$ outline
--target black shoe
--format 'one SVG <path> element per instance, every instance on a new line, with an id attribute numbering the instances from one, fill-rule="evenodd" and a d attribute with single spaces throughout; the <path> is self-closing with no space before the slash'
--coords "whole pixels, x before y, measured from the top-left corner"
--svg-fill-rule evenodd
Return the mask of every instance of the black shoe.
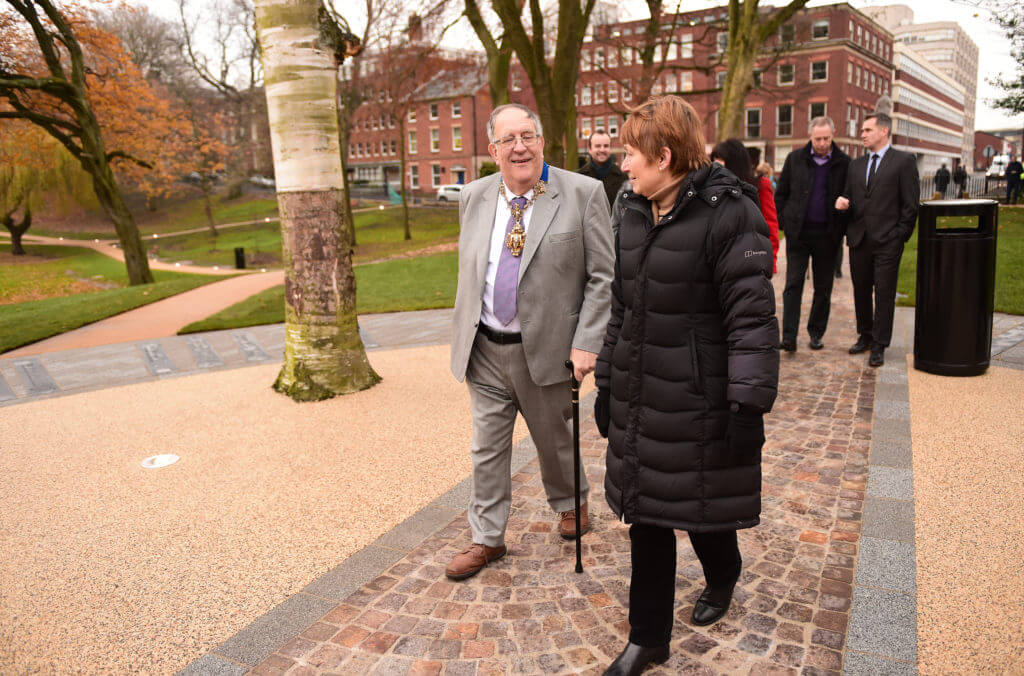
<path id="1" fill-rule="evenodd" d="M 692 616 L 692 623 L 698 626 L 707 626 L 719 620 L 725 615 L 729 608 L 735 583 L 725 587 L 714 588 L 708 585 L 695 604 Z"/>
<path id="2" fill-rule="evenodd" d="M 875 345 L 871 347 L 871 352 L 868 363 L 872 367 L 881 367 L 884 363 L 884 346 Z"/>
<path id="3" fill-rule="evenodd" d="M 819 350 L 823 349 L 824 345 L 823 341 L 819 338 L 811 336 L 810 338 L 809 345 L 812 350 Z"/>
<path id="4" fill-rule="evenodd" d="M 669 657 L 669 644 L 655 647 L 645 647 L 629 642 L 625 648 L 604 673 L 604 676 L 638 676 L 650 664 L 661 664 L 667 661 Z"/>
<path id="5" fill-rule="evenodd" d="M 871 347 L 871 341 L 869 336 L 861 335 L 855 344 L 849 348 L 849 354 L 859 354 L 868 351 Z"/>
<path id="6" fill-rule="evenodd" d="M 795 352 L 797 349 L 796 339 L 783 339 L 781 343 L 781 349 L 787 352 Z"/>

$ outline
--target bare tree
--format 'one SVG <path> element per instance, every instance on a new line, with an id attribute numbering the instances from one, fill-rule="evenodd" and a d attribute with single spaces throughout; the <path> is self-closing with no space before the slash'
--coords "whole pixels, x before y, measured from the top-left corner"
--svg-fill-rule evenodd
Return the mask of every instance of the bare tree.
<path id="1" fill-rule="evenodd" d="M 260 58 L 260 45 L 255 26 L 255 11 L 251 0 L 210 0 L 203 4 L 201 11 L 190 12 L 190 0 L 177 0 L 184 56 L 201 80 L 220 94 L 234 109 L 236 128 L 241 130 L 239 151 L 233 159 L 231 168 L 233 174 L 246 174 L 255 161 L 256 148 L 251 131 L 256 114 L 256 102 L 261 95 L 257 88 L 263 83 L 263 68 Z M 199 42 L 212 45 L 212 49 L 199 49 Z"/>
<path id="2" fill-rule="evenodd" d="M 491 0 L 492 7 L 500 19 L 504 30 L 503 40 L 507 41 L 526 72 L 537 101 L 538 113 L 545 131 L 545 155 L 548 162 L 557 166 L 575 166 L 577 154 L 575 88 L 578 76 L 581 47 L 595 0 L 559 0 L 557 4 L 557 24 L 552 58 L 548 58 L 550 28 L 545 28 L 545 16 L 540 0 L 529 0 L 530 16 L 530 30 L 522 23 L 523 0 Z"/>
<path id="3" fill-rule="evenodd" d="M 725 55 L 727 70 L 720 103 L 716 138 L 720 140 L 741 135 L 743 124 L 744 105 L 747 95 L 753 87 L 755 66 L 764 49 L 764 45 L 778 32 L 779 28 L 807 4 L 808 0 L 791 0 L 782 7 L 762 10 L 759 6 L 760 0 L 729 0 L 729 11 L 728 44 Z"/>
<path id="4" fill-rule="evenodd" d="M 492 106 L 496 107 L 510 102 L 509 87 L 509 80 L 512 52 L 511 45 L 503 32 L 497 39 L 487 24 L 476 0 L 464 0 L 465 4 L 464 14 L 470 23 L 483 47 L 487 58 L 489 90 Z"/>

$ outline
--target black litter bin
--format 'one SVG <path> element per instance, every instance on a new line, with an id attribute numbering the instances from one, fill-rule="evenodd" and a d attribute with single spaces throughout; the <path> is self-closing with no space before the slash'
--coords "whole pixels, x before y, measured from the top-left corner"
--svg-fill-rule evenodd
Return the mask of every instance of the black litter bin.
<path id="1" fill-rule="evenodd" d="M 939 200 L 922 202 L 919 212 L 919 222 L 914 346 L 914 368 L 931 373 L 949 376 L 971 376 L 984 374 L 990 363 L 995 276 L 998 201 L 974 199 L 970 200 Z"/>
<path id="2" fill-rule="evenodd" d="M 243 246 L 234 248 L 235 261 L 235 265 L 236 269 L 245 269 L 246 265 Z"/>

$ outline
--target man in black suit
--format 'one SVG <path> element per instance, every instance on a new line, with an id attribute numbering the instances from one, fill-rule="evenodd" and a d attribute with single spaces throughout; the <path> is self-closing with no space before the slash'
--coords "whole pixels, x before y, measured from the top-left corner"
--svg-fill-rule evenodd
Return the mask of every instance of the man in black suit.
<path id="1" fill-rule="evenodd" d="M 774 196 L 780 227 L 785 233 L 787 265 L 786 283 L 783 295 L 783 310 L 782 349 L 788 352 L 796 351 L 804 283 L 809 261 L 811 265 L 814 291 L 807 324 L 811 350 L 821 350 L 829 316 L 837 251 L 841 246 L 846 224 L 846 214 L 834 211 L 835 202 L 845 189 L 850 158 L 833 142 L 834 122 L 825 116 L 812 119 L 809 126 L 810 140 L 806 146 L 792 151 L 786 158 Z"/>
<path id="2" fill-rule="evenodd" d="M 837 198 L 835 206 L 838 211 L 849 211 L 850 219 L 847 231 L 854 296 L 858 339 L 848 352 L 856 354 L 870 350 L 869 365 L 875 367 L 884 364 L 884 351 L 891 340 L 899 266 L 905 242 L 911 237 L 916 223 L 920 193 L 919 176 L 914 155 L 893 149 L 890 144 L 892 117 L 882 113 L 875 113 L 865 118 L 861 130 L 861 140 L 869 153 L 852 161 L 849 168 L 844 196 Z"/>

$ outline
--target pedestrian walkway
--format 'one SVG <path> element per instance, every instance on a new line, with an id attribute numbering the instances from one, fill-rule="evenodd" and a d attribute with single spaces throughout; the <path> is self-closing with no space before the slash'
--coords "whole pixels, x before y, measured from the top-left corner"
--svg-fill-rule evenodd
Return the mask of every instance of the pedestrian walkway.
<path id="1" fill-rule="evenodd" d="M 442 576 L 445 563 L 468 542 L 468 397 L 446 372 L 449 310 L 360 317 L 361 331 L 383 383 L 361 394 L 300 406 L 269 391 L 284 343 L 280 325 L 48 353 L 31 358 L 0 358 L 0 372 L 10 394 L 0 409 L 1 458 L 0 521 L 20 526 L 4 534 L 0 573 L 0 666 L 15 672 L 39 669 L 214 674 L 381 673 L 385 674 L 600 673 L 625 642 L 629 559 L 627 530 L 606 507 L 602 492 L 604 446 L 589 417 L 593 396 L 583 397 L 583 457 L 592 486 L 592 532 L 584 537 L 584 574 L 572 572 L 574 546 L 561 540 L 545 502 L 532 444 L 518 425 L 509 555 L 465 583 L 451 583 Z M 991 375 L 948 380 L 907 371 L 914 310 L 901 307 L 885 367 L 873 369 L 845 352 L 854 339 L 850 282 L 838 283 L 825 350 L 783 354 L 779 401 L 766 422 L 762 524 L 740 533 L 745 570 L 727 618 L 709 628 L 692 628 L 687 619 L 702 582 L 699 566 L 681 538 L 673 658 L 650 674 L 879 674 L 933 673 L 952 663 L 959 673 L 981 673 L 1021 662 L 1024 649 L 1013 631 L 1023 621 L 1024 575 L 999 576 L 993 593 L 971 581 L 1018 568 L 1024 557 L 1020 508 L 1024 404 L 1005 393 L 1024 389 L 1020 358 L 1022 318 L 998 318 Z M 968 406 L 949 430 L 950 404 L 963 392 L 985 403 L 1001 396 L 1001 417 L 976 434 L 983 416 Z M 151 474 L 137 466 L 143 455 L 175 451 L 184 460 Z M 999 451 L 1001 463 L 974 485 L 972 462 Z M 45 372 L 56 390 L 31 393 Z M 965 437 L 980 447 L 972 453 L 955 453 Z M 951 596 L 971 608 L 961 615 L 943 599 Z"/>

